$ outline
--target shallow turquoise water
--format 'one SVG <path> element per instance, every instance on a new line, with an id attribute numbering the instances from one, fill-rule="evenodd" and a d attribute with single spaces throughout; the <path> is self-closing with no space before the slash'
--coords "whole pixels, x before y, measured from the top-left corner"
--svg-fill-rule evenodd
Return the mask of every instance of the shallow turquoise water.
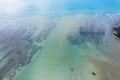
<path id="1" fill-rule="evenodd" d="M 71 44 L 69 40 L 67 39 L 68 35 L 72 33 L 73 35 L 79 33 L 77 33 L 81 25 L 82 26 L 89 26 L 84 29 L 88 29 L 88 33 L 89 31 L 90 23 L 87 23 L 92 20 L 91 16 L 90 16 L 83 14 L 78 14 L 74 15 L 68 16 L 63 16 L 63 17 L 59 19 L 56 26 L 49 35 L 48 37 L 42 44 L 43 47 L 42 50 L 38 51 L 36 56 L 35 57 L 32 61 L 32 62 L 22 68 L 22 70 L 17 72 L 17 73 L 13 80 L 100 80 L 117 79 L 119 77 L 113 78 L 115 77 L 111 77 L 110 70 L 113 74 L 117 74 L 114 72 L 116 68 L 112 67 L 113 63 L 111 65 L 111 61 L 113 60 L 114 63 L 115 58 L 113 58 L 111 59 L 109 56 L 113 57 L 112 56 L 112 54 L 106 50 L 110 48 L 113 52 L 115 50 L 114 47 L 107 46 L 112 39 L 112 43 L 117 41 L 115 41 L 110 35 L 112 34 L 109 34 L 109 26 L 106 22 L 102 20 L 97 20 L 99 21 L 95 22 L 95 31 L 97 31 L 96 28 L 103 26 L 105 27 L 105 31 L 106 31 L 104 38 L 100 38 L 105 41 L 102 42 L 104 43 L 98 44 L 96 44 L 92 38 L 86 35 L 80 38 L 80 40 L 84 39 L 82 44 L 81 45 L 77 44 L 78 45 Z M 95 72 L 96 76 L 95 76 L 90 73 Z M 117 54 L 115 55 L 119 55 L 119 51 L 115 53 Z M 119 44 L 116 46 L 120 46 Z M 90 31 L 92 31 L 91 28 Z M 87 34 L 90 35 L 92 34 Z"/>
<path id="2" fill-rule="evenodd" d="M 0 14 L 0 18 L 3 20 L 7 20 L 11 19 L 16 20 L 22 20 L 23 22 L 29 20 L 34 21 L 30 23 L 34 23 L 43 21 L 44 24 L 37 25 L 40 27 L 44 25 L 48 26 L 50 25 L 54 25 L 55 23 L 55 27 L 48 36 L 46 40 L 41 43 L 35 43 L 39 46 L 43 45 L 42 46 L 42 50 L 37 51 L 37 53 L 29 64 L 23 67 L 21 71 L 16 72 L 16 74 L 13 80 L 118 80 L 119 78 L 120 68 L 120 62 L 119 58 L 120 46 L 119 41 L 118 41 L 114 39 L 111 31 L 113 26 L 117 26 L 120 25 L 115 23 L 119 21 L 120 1 L 120 0 L 43 0 L 27 0 L 25 1 L 23 0 L 24 4 L 22 4 L 22 9 L 16 8 L 10 6 L 6 7 L 3 4 L 3 9 L 0 9 L 0 12 L 4 12 Z M 49 20 L 44 23 L 45 17 L 54 18 L 52 17 L 57 18 L 55 22 L 48 25 Z M 80 27 L 81 29 L 82 27 L 81 33 L 82 35 L 79 34 Z M 7 3 L 8 6 L 9 2 L 6 1 L 2 3 Z M 10 5 L 16 6 L 13 3 L 10 3 Z M 91 74 L 92 73 L 98 74 L 96 76 Z M 106 33 L 101 33 L 102 29 Z M 99 37 L 99 33 L 103 35 Z M 19 12 L 15 13 L 17 9 L 18 11 Z M 41 21 L 38 19 L 41 18 Z M 69 40 L 68 36 L 70 36 Z M 116 14 L 111 14 L 114 13 Z M 90 27 L 93 26 L 95 27 Z M 44 36 L 44 31 L 43 34 Z"/>

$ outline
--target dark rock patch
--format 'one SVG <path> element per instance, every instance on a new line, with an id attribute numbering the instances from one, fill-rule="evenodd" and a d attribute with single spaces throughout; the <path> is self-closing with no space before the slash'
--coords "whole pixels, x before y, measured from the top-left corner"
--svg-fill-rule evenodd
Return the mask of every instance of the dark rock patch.
<path id="1" fill-rule="evenodd" d="M 96 73 L 92 72 L 92 75 L 95 76 L 96 76 Z"/>

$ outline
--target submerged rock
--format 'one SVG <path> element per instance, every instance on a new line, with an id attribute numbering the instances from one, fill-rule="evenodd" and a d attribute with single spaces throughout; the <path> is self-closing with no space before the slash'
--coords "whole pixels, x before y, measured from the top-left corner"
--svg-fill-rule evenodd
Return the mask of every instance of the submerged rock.
<path id="1" fill-rule="evenodd" d="M 32 57 L 36 54 L 38 50 L 40 50 L 42 46 L 40 45 L 33 44 L 36 43 L 40 43 L 47 38 L 48 35 L 53 28 L 53 25 L 50 25 L 50 26 L 46 24 L 45 26 L 41 25 L 40 26 L 41 22 L 39 25 L 35 26 L 37 24 L 33 22 L 33 23 L 28 22 L 14 21 L 13 22 L 7 21 L 0 21 L 0 51 L 1 52 L 0 55 L 0 80 L 2 80 L 7 77 L 10 79 L 15 76 L 17 68 L 18 70 L 19 68 L 24 66 L 31 62 Z M 49 24 L 51 23 L 49 22 L 48 22 Z M 39 41 L 40 39 L 41 41 L 41 42 Z M 43 33 L 44 31 L 44 35 Z"/>

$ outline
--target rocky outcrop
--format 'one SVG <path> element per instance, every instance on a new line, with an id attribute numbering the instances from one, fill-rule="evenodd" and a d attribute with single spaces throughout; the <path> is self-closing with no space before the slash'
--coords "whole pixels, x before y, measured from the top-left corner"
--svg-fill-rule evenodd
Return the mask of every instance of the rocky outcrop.
<path id="1" fill-rule="evenodd" d="M 120 26 L 116 27 L 113 28 L 113 33 L 116 38 L 119 39 L 120 39 Z"/>

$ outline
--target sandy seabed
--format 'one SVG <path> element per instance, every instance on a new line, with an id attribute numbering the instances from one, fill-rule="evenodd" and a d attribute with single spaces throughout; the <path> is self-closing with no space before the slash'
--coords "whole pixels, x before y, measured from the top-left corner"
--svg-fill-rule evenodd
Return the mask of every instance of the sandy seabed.
<path id="1" fill-rule="evenodd" d="M 90 15 L 80 14 L 74 14 L 76 15 L 72 15 L 59 17 L 58 21 L 56 22 L 56 26 L 51 32 L 46 39 L 46 40 L 41 43 L 42 47 L 42 49 L 37 51 L 37 53 L 34 57 L 30 63 L 23 67 L 21 71 L 18 71 L 13 79 L 14 80 L 119 80 L 120 78 L 120 58 L 119 60 L 120 52 L 120 42 L 114 39 L 111 32 L 111 25 L 108 20 L 108 19 L 100 17 L 94 17 Z M 84 31 L 81 33 L 82 37 L 79 38 L 78 43 L 73 44 L 75 43 L 73 41 L 69 41 L 68 38 L 69 35 L 73 35 L 72 36 L 80 34 L 80 31 Z M 101 33 L 102 31 L 105 32 L 103 36 L 98 39 L 99 35 L 90 37 L 93 34 Z M 100 29 L 103 29 L 100 33 L 99 30 Z M 84 30 L 79 30 L 82 29 Z M 82 33 L 85 32 L 84 34 Z"/>

